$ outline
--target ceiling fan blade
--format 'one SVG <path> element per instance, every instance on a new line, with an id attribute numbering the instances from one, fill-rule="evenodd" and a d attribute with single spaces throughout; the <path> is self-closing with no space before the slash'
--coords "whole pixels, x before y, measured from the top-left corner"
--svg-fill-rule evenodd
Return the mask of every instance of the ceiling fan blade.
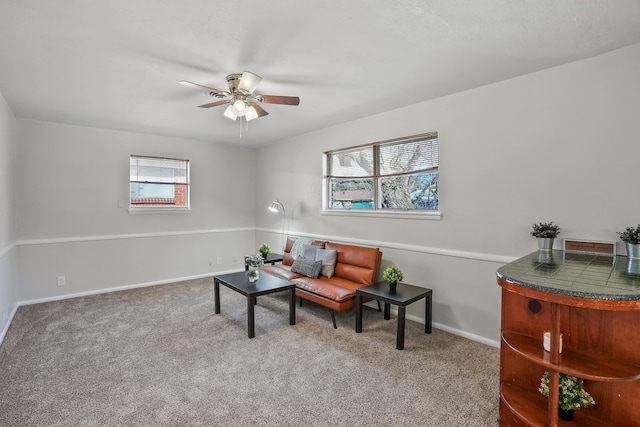
<path id="1" fill-rule="evenodd" d="M 200 105 L 197 107 L 204 108 L 209 108 L 225 104 L 229 103 L 229 100 L 222 100 L 220 101 L 216 101 L 214 102 L 201 105 Z"/>
<path id="2" fill-rule="evenodd" d="M 238 89 L 246 92 L 250 94 L 253 93 L 262 79 L 262 77 L 252 72 L 244 71 L 241 77 L 238 85 Z"/>
<path id="3" fill-rule="evenodd" d="M 281 96 L 265 95 L 261 95 L 262 102 L 267 103 L 276 104 L 295 105 L 299 105 L 300 100 L 299 97 L 289 96 Z"/>
<path id="4" fill-rule="evenodd" d="M 261 107 L 261 106 L 254 102 L 253 102 L 249 104 L 252 106 L 253 106 L 258 114 L 258 117 L 260 117 L 268 115 L 269 113 Z"/>
<path id="5" fill-rule="evenodd" d="M 227 92 L 226 91 L 195 83 L 188 81 L 182 80 L 178 83 L 188 86 L 205 89 L 208 91 L 206 92 L 212 92 L 222 94 L 226 94 Z"/>

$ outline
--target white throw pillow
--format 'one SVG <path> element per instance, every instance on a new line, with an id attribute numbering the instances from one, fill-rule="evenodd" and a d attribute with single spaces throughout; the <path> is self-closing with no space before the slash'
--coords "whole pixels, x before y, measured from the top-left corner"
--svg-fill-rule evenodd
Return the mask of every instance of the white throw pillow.
<path id="1" fill-rule="evenodd" d="M 315 261 L 322 261 L 322 266 L 321 275 L 331 278 L 335 273 L 335 267 L 337 259 L 337 250 L 321 249 L 317 249 L 315 257 Z"/>

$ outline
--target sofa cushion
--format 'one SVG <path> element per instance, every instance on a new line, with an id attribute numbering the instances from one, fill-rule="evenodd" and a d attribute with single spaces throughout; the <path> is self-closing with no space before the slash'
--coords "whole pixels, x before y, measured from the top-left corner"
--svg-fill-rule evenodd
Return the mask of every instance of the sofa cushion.
<path id="1" fill-rule="evenodd" d="M 380 252 L 379 248 L 368 247 L 327 242 L 325 245 L 325 249 L 334 249 L 338 251 L 338 257 L 337 262 L 349 264 L 372 269 L 377 268 L 378 259 L 378 255 Z"/>
<path id="2" fill-rule="evenodd" d="M 362 286 L 347 280 L 342 279 L 335 277 L 329 279 L 323 276 L 315 279 L 302 276 L 291 281 L 296 284 L 296 287 L 335 301 L 341 302 L 355 297 L 355 293 L 357 288 Z"/>
<path id="3" fill-rule="evenodd" d="M 335 272 L 335 268 L 337 257 L 337 250 L 321 249 L 317 249 L 316 252 L 315 259 L 322 261 L 321 275 L 331 278 Z"/>
<path id="4" fill-rule="evenodd" d="M 322 261 L 317 261 L 298 256 L 291 267 L 292 272 L 301 274 L 304 276 L 314 278 L 318 278 L 322 267 Z"/>
<path id="5" fill-rule="evenodd" d="M 299 274 L 291 271 L 291 265 L 277 264 L 275 265 L 265 265 L 259 269 L 264 272 L 285 280 L 289 281 L 296 278 L 303 277 Z"/>
<path id="6" fill-rule="evenodd" d="M 300 256 L 307 259 L 311 260 L 316 261 L 316 254 L 319 248 L 319 247 L 315 245 L 307 244 L 308 245 L 303 245 L 301 251 Z"/>

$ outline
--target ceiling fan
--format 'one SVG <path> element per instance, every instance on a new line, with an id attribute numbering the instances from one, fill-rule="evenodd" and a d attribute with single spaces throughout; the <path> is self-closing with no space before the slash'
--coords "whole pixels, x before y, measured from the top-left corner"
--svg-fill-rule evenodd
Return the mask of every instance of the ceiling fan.
<path id="1" fill-rule="evenodd" d="M 182 80 L 179 83 L 189 86 L 205 89 L 209 95 L 217 99 L 217 101 L 197 106 L 201 108 L 208 108 L 228 104 L 224 114 L 225 117 L 235 120 L 239 117 L 243 117 L 248 121 L 270 114 L 260 106 L 259 103 L 281 104 L 288 105 L 299 105 L 299 97 L 289 96 L 263 95 L 253 93 L 263 77 L 248 71 L 241 73 L 236 73 L 228 75 L 226 79 L 230 90 L 221 90 L 200 84 Z"/>

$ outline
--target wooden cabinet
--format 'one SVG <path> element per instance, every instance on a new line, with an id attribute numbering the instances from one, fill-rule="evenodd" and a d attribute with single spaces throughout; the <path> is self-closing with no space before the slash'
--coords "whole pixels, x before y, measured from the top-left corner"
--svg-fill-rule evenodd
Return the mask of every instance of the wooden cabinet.
<path id="1" fill-rule="evenodd" d="M 500 426 L 640 426 L 640 276 L 625 273 L 627 258 L 574 257 L 561 251 L 554 251 L 546 258 L 536 253 L 520 259 L 498 270 L 498 283 L 502 288 L 501 362 L 500 370 Z M 558 373 L 565 373 L 583 379 L 587 390 L 595 400 L 596 404 L 576 411 L 573 422 L 558 420 Z M 550 372 L 551 385 L 549 398 L 543 397 L 538 391 L 544 371 Z M 550 352 L 543 349 L 543 335 L 548 330 L 551 334 Z M 562 353 L 560 349 L 560 334 L 562 334 Z"/>

